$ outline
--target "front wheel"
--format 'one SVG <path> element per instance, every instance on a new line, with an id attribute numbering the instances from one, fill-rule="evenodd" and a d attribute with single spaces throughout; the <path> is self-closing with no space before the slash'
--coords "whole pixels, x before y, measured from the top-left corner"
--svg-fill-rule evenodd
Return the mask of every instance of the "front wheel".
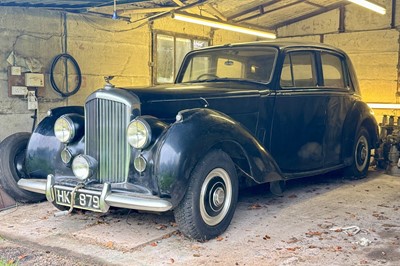
<path id="1" fill-rule="evenodd" d="M 370 162 L 371 152 L 371 148 L 370 137 L 368 131 L 363 127 L 361 127 L 356 137 L 353 149 L 353 163 L 346 170 L 346 176 L 353 179 L 360 179 L 366 177 Z"/>
<path id="2" fill-rule="evenodd" d="M 223 233 L 227 228 L 231 221 L 236 207 L 238 195 L 238 182 L 236 170 L 234 164 L 231 159 L 225 152 L 219 150 L 215 150 L 208 153 L 196 166 L 190 178 L 189 186 L 183 199 L 174 211 L 175 219 L 182 233 L 191 238 L 203 241 L 214 238 Z"/>

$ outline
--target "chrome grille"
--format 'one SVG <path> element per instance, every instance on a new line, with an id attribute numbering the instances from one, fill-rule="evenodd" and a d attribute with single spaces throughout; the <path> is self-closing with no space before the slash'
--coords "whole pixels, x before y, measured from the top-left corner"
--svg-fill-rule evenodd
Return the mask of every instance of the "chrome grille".
<path id="1" fill-rule="evenodd" d="M 116 183 L 121 182 L 125 182 L 127 178 L 129 169 L 130 151 L 126 136 L 126 130 L 130 117 L 130 106 L 118 101 L 93 97 L 86 102 L 85 109 L 85 153 L 98 161 L 98 168 L 94 178 L 102 183 L 107 182 Z"/>

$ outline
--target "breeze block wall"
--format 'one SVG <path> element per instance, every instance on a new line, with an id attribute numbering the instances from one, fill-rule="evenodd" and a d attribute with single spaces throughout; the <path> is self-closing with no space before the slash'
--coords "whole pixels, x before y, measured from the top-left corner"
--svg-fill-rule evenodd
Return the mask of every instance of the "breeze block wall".
<path id="1" fill-rule="evenodd" d="M 42 67 L 42 71 L 45 75 L 45 87 L 39 89 L 39 99 L 38 122 L 44 117 L 50 108 L 72 105 L 83 105 L 87 96 L 104 85 L 104 76 L 114 76 L 112 83 L 119 87 L 128 86 L 151 86 L 152 48 L 152 30 L 159 30 L 187 34 L 193 36 L 206 37 L 211 39 L 211 44 L 222 44 L 236 42 L 255 41 L 256 37 L 219 30 L 213 30 L 209 27 L 205 27 L 177 21 L 169 17 L 160 18 L 146 23 L 141 14 L 123 14 L 130 17 L 132 24 L 122 20 L 115 20 L 87 14 L 75 14 L 31 8 L 18 8 L 0 7 L 0 63 L 0 141 L 9 135 L 16 132 L 31 132 L 33 121 L 31 117 L 34 112 L 27 109 L 27 98 L 22 96 L 8 96 L 8 69 L 11 64 L 18 66 L 22 63 L 29 64 L 33 62 Z M 51 66 L 54 57 L 66 51 L 75 58 L 79 65 L 82 75 L 82 84 L 78 93 L 68 98 L 61 97 L 52 88 L 49 79 Z M 8 64 L 7 59 L 12 51 L 22 59 Z M 61 70 L 55 69 L 54 74 L 56 81 L 61 79 L 65 74 Z M 72 91 L 76 78 L 71 71 L 68 75 Z"/>
<path id="2" fill-rule="evenodd" d="M 349 55 L 355 67 L 361 89 L 363 100 L 370 103 L 399 103 L 400 97 L 398 93 L 400 89 L 399 70 L 400 40 L 400 4 L 398 1 L 396 8 L 395 25 L 392 25 L 392 17 L 391 0 L 380 0 L 375 2 L 387 8 L 386 15 L 381 15 L 359 6 L 352 4 L 345 5 L 344 32 L 339 32 L 340 20 L 340 16 L 339 9 L 330 11 L 313 17 L 300 22 L 282 27 L 277 30 L 279 38 L 285 39 L 306 40 L 313 40 L 329 44 L 342 49 Z M 380 122 L 383 114 L 400 115 L 400 110 L 384 109 L 374 109 L 376 119 Z"/>
<path id="3" fill-rule="evenodd" d="M 104 85 L 104 76 L 113 75 L 115 84 L 126 85 L 148 85 L 148 80 L 149 73 L 147 65 L 148 59 L 149 35 L 146 27 L 134 30 L 136 34 L 132 34 L 131 26 L 125 22 L 88 16 L 69 14 L 65 16 L 60 12 L 29 8 L 14 8 L 2 7 L 0 21 L 0 141 L 14 132 L 30 132 L 32 128 L 32 119 L 33 111 L 28 110 L 26 96 L 8 96 L 8 68 L 12 65 L 6 61 L 12 51 L 20 58 L 13 64 L 17 66 L 34 63 L 41 67 L 45 77 L 45 88 L 39 88 L 39 99 L 38 122 L 45 116 L 49 108 L 70 105 L 82 105 L 87 95 Z M 82 73 L 82 85 L 78 93 L 68 98 L 63 98 L 53 91 L 49 81 L 50 67 L 54 57 L 65 51 L 73 56 L 78 63 Z M 61 73 L 55 71 L 56 80 Z"/>

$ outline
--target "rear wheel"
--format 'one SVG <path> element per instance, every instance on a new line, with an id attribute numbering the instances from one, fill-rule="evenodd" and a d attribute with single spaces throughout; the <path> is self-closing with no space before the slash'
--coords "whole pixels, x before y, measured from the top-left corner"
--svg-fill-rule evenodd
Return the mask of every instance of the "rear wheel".
<path id="1" fill-rule="evenodd" d="M 197 164 L 190 178 L 189 186 L 183 199 L 174 211 L 176 221 L 182 233 L 191 238 L 199 240 L 207 240 L 216 237 L 224 232 L 230 224 L 236 207 L 238 195 L 238 181 L 235 167 L 230 157 L 224 151 L 216 150 L 209 153 Z"/>
<path id="2" fill-rule="evenodd" d="M 46 197 L 41 194 L 35 193 L 22 189 L 18 187 L 17 182 L 26 175 L 25 172 L 25 161 L 26 149 L 31 133 L 22 132 L 11 135 L 5 139 L 0 143 L 0 184 L 6 192 L 18 202 L 36 202 L 44 199 Z"/>
<path id="3" fill-rule="evenodd" d="M 353 152 L 352 157 L 353 155 L 353 161 L 352 165 L 347 168 L 345 173 L 348 178 L 355 179 L 360 179 L 366 177 L 368 170 L 370 162 L 371 152 L 371 148 L 370 137 L 368 131 L 363 127 L 361 127 L 357 135 L 356 139 L 354 143 Z"/>

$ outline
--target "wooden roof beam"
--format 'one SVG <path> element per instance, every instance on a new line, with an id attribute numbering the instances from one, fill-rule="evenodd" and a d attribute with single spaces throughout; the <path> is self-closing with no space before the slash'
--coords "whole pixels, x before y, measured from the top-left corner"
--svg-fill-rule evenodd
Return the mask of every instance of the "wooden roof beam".
<path id="1" fill-rule="evenodd" d="M 279 6 L 275 8 L 267 10 L 266 12 L 264 9 L 264 13 L 261 13 L 254 15 L 238 20 L 234 21 L 236 22 L 240 22 L 256 18 L 261 16 L 267 14 L 284 9 L 301 3 L 304 3 L 304 0 L 297 0 L 297 1 L 283 5 L 284 6 Z"/>
<path id="2" fill-rule="evenodd" d="M 184 6 L 185 6 L 185 4 L 179 0 L 172 0 L 174 3 L 181 7 Z"/>
<path id="3" fill-rule="evenodd" d="M 225 16 L 216 8 L 211 4 L 209 3 L 205 5 L 209 8 L 210 8 L 213 14 L 214 15 L 218 18 L 222 20 L 222 21 L 226 21 L 228 20 L 226 16 Z"/>
<path id="4" fill-rule="evenodd" d="M 254 7 L 240 12 L 228 17 L 227 19 L 229 20 L 233 20 L 234 19 L 245 15 L 256 11 L 265 10 L 265 8 L 270 6 L 280 1 L 278 0 L 272 0 L 264 4 L 260 5 Z"/>
<path id="5" fill-rule="evenodd" d="M 350 3 L 347 1 L 340 1 L 336 3 L 319 9 L 315 11 L 311 12 L 295 18 L 287 20 L 284 21 L 270 26 L 271 28 L 276 29 L 280 27 L 286 26 L 291 24 L 296 23 L 301 21 L 321 14 L 339 8 L 348 4 Z"/>

